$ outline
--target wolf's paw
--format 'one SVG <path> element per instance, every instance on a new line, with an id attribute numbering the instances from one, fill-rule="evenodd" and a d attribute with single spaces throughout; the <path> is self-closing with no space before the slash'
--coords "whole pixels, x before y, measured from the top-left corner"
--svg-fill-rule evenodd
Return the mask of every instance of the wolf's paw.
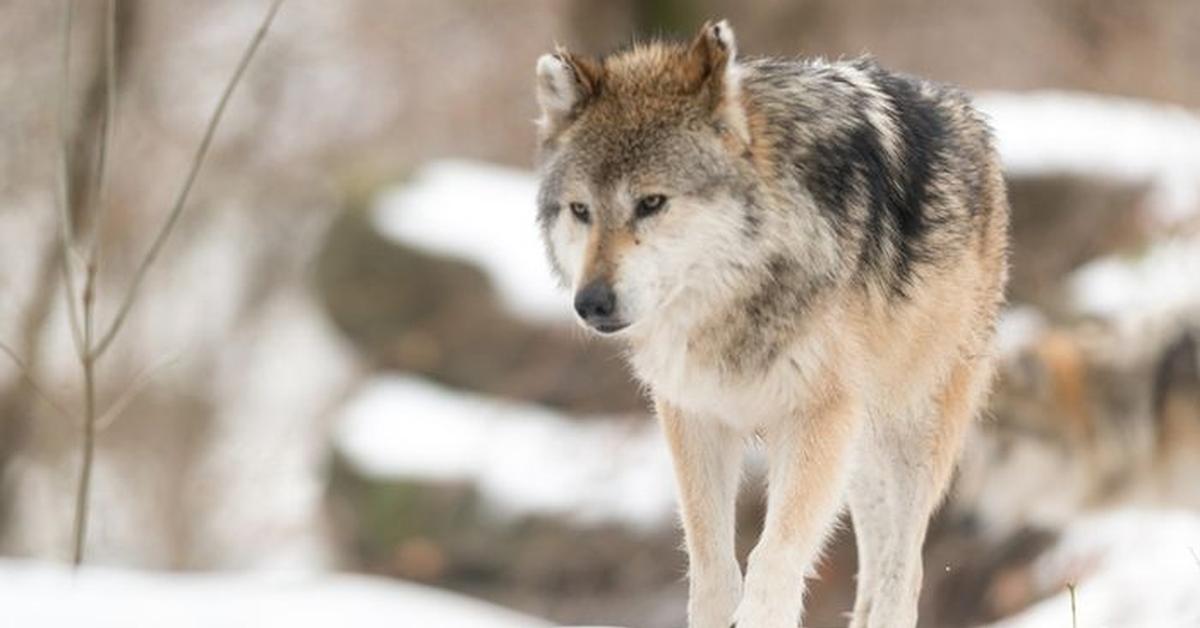
<path id="1" fill-rule="evenodd" d="M 735 567 L 716 577 L 706 577 L 693 574 L 690 587 L 688 610 L 689 628 L 730 628 L 735 609 L 741 599 L 742 585 L 742 577 L 740 571 Z"/>
<path id="2" fill-rule="evenodd" d="M 751 556 L 749 569 L 746 576 L 743 595 L 734 615 L 736 628 L 795 628 L 800 619 L 803 601 L 803 577 L 788 560 L 778 560 L 777 556 L 787 556 L 786 552 L 761 551 L 756 548 Z"/>
<path id="3" fill-rule="evenodd" d="M 798 616 L 786 612 L 781 612 L 777 609 L 772 609 L 760 607 L 756 608 L 741 605 L 735 615 L 735 621 L 731 628 L 797 628 Z"/>

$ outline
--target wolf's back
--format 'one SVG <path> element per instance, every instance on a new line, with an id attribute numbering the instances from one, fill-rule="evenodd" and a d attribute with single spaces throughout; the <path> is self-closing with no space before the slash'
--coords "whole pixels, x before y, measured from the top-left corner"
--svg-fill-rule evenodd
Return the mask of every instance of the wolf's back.
<path id="1" fill-rule="evenodd" d="M 981 256 L 995 271 L 993 281 L 1001 288 L 1005 275 L 1007 203 L 1001 171 L 989 127 L 964 93 L 949 86 L 889 72 L 868 59 L 842 63 L 769 60 L 748 62 L 742 81 L 750 103 L 750 125 L 766 145 L 772 177 L 795 194 L 808 194 L 849 252 L 844 270 L 902 297 L 927 268 L 955 264 L 965 253 Z"/>

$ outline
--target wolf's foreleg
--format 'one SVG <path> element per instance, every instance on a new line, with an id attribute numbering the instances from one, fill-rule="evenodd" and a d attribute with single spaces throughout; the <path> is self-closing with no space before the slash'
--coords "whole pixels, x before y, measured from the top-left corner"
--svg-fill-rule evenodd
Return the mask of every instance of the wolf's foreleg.
<path id="1" fill-rule="evenodd" d="M 735 554 L 735 506 L 744 445 L 741 437 L 718 420 L 708 417 L 686 416 L 678 409 L 660 400 L 657 404 L 658 413 L 673 460 L 678 490 L 680 510 L 689 560 L 689 597 L 688 612 L 690 628 L 728 628 L 741 595 L 742 575 Z"/>
<path id="2" fill-rule="evenodd" d="M 749 557 L 743 597 L 736 614 L 738 628 L 794 628 L 802 614 L 805 578 L 841 508 L 850 450 L 861 419 L 859 408 L 839 390 L 797 415 L 784 418 L 763 433 L 769 460 L 768 510 L 761 539 Z"/>

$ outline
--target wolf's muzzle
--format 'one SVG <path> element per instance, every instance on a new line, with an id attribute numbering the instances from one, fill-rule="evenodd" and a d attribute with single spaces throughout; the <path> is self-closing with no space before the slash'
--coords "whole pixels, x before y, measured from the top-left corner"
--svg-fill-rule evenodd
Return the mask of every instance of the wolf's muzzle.
<path id="1" fill-rule="evenodd" d="M 574 306 L 579 317 L 589 326 L 602 333 L 615 333 L 628 325 L 616 317 L 617 303 L 616 294 L 608 284 L 602 280 L 595 280 L 585 286 L 575 295 Z"/>

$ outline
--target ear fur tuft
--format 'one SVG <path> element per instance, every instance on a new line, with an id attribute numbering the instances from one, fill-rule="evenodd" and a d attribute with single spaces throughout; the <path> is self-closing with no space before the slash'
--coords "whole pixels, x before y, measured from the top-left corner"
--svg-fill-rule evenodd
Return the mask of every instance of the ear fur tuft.
<path id="1" fill-rule="evenodd" d="M 602 66 L 591 60 L 571 53 L 558 46 L 556 52 L 540 56 L 536 65 L 536 96 L 542 112 L 538 125 L 544 138 L 549 137 L 556 133 L 599 91 L 602 72 Z"/>
<path id="2" fill-rule="evenodd" d="M 713 109 L 742 143 L 749 144 L 749 134 L 746 116 L 741 100 L 740 73 L 736 60 L 736 38 L 727 20 L 721 20 L 716 22 L 708 21 L 700 29 L 689 49 L 689 74 L 697 89 L 709 98 Z"/>

